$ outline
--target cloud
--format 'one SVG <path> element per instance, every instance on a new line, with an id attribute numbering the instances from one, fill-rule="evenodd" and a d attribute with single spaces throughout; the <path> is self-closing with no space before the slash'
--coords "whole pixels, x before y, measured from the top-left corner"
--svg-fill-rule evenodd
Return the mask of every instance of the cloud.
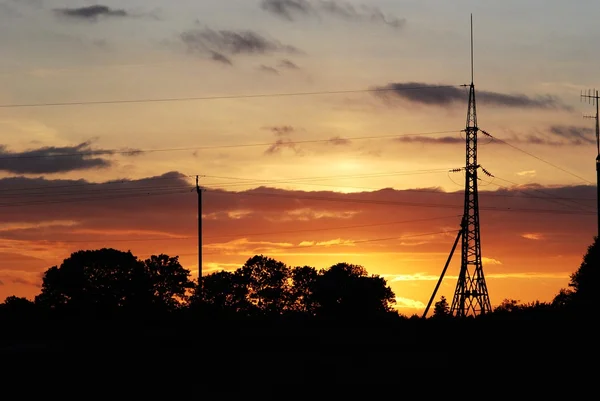
<path id="1" fill-rule="evenodd" d="M 8 151 L 5 146 L 0 145 L 0 171 L 4 171 L 17 174 L 29 174 L 62 173 L 72 171 L 93 169 L 110 167 L 113 163 L 105 158 L 97 157 L 101 155 L 110 155 L 114 153 L 113 151 L 98 149 L 92 149 L 90 142 L 84 142 L 76 146 L 54 147 L 46 147 L 18 152 Z M 132 150 L 132 155 L 137 151 Z"/>
<path id="2" fill-rule="evenodd" d="M 408 82 L 404 83 L 390 83 L 384 86 L 373 88 L 376 90 L 375 95 L 384 100 L 393 103 L 398 100 L 403 100 L 410 103 L 433 106 L 449 107 L 457 104 L 463 106 L 467 104 L 468 100 L 468 91 L 464 88 L 449 86 L 437 85 L 415 82 Z M 521 94 L 507 94 L 489 91 L 484 91 L 478 90 L 476 93 L 478 103 L 486 104 L 491 106 L 515 108 L 559 109 L 570 110 L 570 108 L 561 103 L 557 98 L 549 95 L 531 97 Z"/>
<path id="3" fill-rule="evenodd" d="M 186 47 L 187 51 L 194 54 L 207 55 L 214 61 L 227 64 L 232 64 L 230 56 L 237 55 L 285 53 L 297 54 L 302 52 L 294 46 L 283 44 L 276 40 L 265 37 L 256 32 L 248 30 L 239 31 L 227 30 L 215 30 L 207 28 L 195 29 L 185 31 L 180 35 L 180 39 Z"/>
<path id="4" fill-rule="evenodd" d="M 60 16 L 79 20 L 96 21 L 100 18 L 109 17 L 128 17 L 129 13 L 122 9 L 113 9 L 107 6 L 101 5 L 94 5 L 90 6 L 77 8 L 71 8 L 55 9 L 55 12 Z"/>
<path id="5" fill-rule="evenodd" d="M 525 233 L 521 235 L 523 238 L 531 240 L 542 240 L 544 237 L 544 235 L 540 233 Z"/>
<path id="6" fill-rule="evenodd" d="M 515 173 L 519 176 L 528 177 L 532 177 L 536 176 L 537 173 L 536 170 L 526 170 L 528 171 L 523 171 Z"/>
<path id="7" fill-rule="evenodd" d="M 569 144 L 575 145 L 590 144 L 596 144 L 595 134 L 593 129 L 587 127 L 565 126 L 554 125 L 549 128 L 550 133 L 557 136 L 567 140 Z"/>
<path id="8" fill-rule="evenodd" d="M 327 143 L 337 146 L 344 146 L 349 145 L 353 142 L 351 140 L 346 138 L 342 138 L 338 136 L 337 136 L 329 139 Z"/>
<path id="9" fill-rule="evenodd" d="M 543 129 L 533 129 L 532 132 L 515 132 L 509 129 L 504 130 L 508 136 L 502 139 L 510 140 L 511 143 L 518 143 L 545 146 L 561 147 L 566 146 L 586 146 L 596 144 L 594 130 L 588 127 L 567 126 L 559 125 L 553 125 Z M 499 144 L 499 141 L 492 141 L 491 143 Z"/>
<path id="10" fill-rule="evenodd" d="M 448 136 L 436 138 L 428 137 L 422 137 L 416 136 L 412 137 L 409 136 L 405 137 L 395 138 L 394 141 L 404 143 L 411 143 L 434 144 L 465 144 L 465 139 L 458 137 L 448 137 Z"/>
<path id="11" fill-rule="evenodd" d="M 502 265 L 502 263 L 500 260 L 492 258 L 484 257 L 482 257 L 482 263 L 485 265 Z"/>
<path id="12" fill-rule="evenodd" d="M 266 73 L 275 75 L 279 75 L 279 71 L 276 69 L 272 67 L 264 65 L 260 65 L 262 66 L 259 66 L 259 70 Z"/>
<path id="13" fill-rule="evenodd" d="M 288 265 L 306 263 L 321 268 L 341 261 L 363 264 L 371 274 L 402 275 L 403 280 L 389 281 L 398 295 L 413 299 L 421 298 L 403 290 L 411 275 L 424 284 L 429 281 L 424 299 L 429 295 L 447 258 L 454 238 L 452 234 L 428 237 L 434 233 L 447 232 L 458 227 L 465 197 L 462 191 L 448 193 L 436 189 L 407 190 L 386 189 L 353 193 L 260 187 L 236 191 L 215 189 L 210 182 L 223 183 L 223 179 L 204 177 L 202 181 L 207 190 L 203 195 L 203 214 L 208 217 L 203 223 L 206 263 L 242 265 L 250 253 L 259 250 L 274 252 Z M 95 183 L 84 180 L 20 177 L 0 178 L 0 270 L 20 272 L 12 274 L 0 274 L 6 292 L 12 291 L 10 278 L 35 279 L 40 272 L 58 263 L 73 251 L 106 247 L 129 250 L 142 258 L 160 252 L 179 256 L 187 269 L 197 264 L 197 196 L 192 190 L 193 182 L 177 171 L 157 176 Z M 586 186 L 548 187 L 540 186 L 479 192 L 483 256 L 502 261 L 502 265 L 484 265 L 487 279 L 537 279 L 557 277 L 556 292 L 560 288 L 559 277 L 566 283 L 568 275 L 563 273 L 577 268 L 596 231 L 594 212 L 584 212 L 539 199 L 540 194 L 533 192 L 528 196 L 520 191 L 530 188 L 540 189 L 556 198 L 571 199 L 591 206 L 595 205 L 596 187 Z M 421 245 L 401 246 L 396 239 L 421 233 L 429 241 Z M 456 253 L 447 275 L 450 288 L 455 285 L 460 253 Z M 520 238 L 521 233 L 543 233 L 546 240 L 533 243 Z M 36 288 L 15 286 L 22 296 L 34 296 Z M 353 247 L 327 242 L 338 238 L 354 242 Z M 318 247 L 299 246 L 303 241 L 330 245 Z M 491 284 L 490 291 L 500 295 Z M 532 271 L 531 265 L 540 271 L 524 274 Z M 33 272 L 30 277 L 20 271 Z M 301 180 L 296 188 L 304 188 Z"/>
<path id="14" fill-rule="evenodd" d="M 286 139 L 278 139 L 275 143 L 271 145 L 266 149 L 264 153 L 268 155 L 271 155 L 279 153 L 284 149 L 289 149 L 293 151 L 297 154 L 301 154 L 301 150 L 298 148 L 297 144 L 287 137 Z"/>
<path id="15" fill-rule="evenodd" d="M 233 65 L 233 63 L 231 59 L 220 53 L 215 51 L 211 51 L 210 53 L 211 55 L 211 59 L 214 61 L 224 64 L 229 65 Z"/>
<path id="16" fill-rule="evenodd" d="M 282 68 L 294 70 L 300 69 L 300 67 L 298 65 L 291 61 L 287 59 L 283 59 L 279 64 L 279 67 Z"/>
<path id="17" fill-rule="evenodd" d="M 300 18 L 321 18 L 325 16 L 329 16 L 339 18 L 347 21 L 358 22 L 381 24 L 398 29 L 404 27 L 407 20 L 391 16 L 386 16 L 378 7 L 363 5 L 355 6 L 350 3 L 345 1 L 329 0 L 262 0 L 261 5 L 262 9 L 288 21 L 294 21 Z"/>
<path id="18" fill-rule="evenodd" d="M 265 129 L 269 130 L 275 134 L 277 136 L 287 136 L 296 131 L 297 130 L 293 127 L 288 125 L 285 125 L 281 126 L 277 126 L 265 127 Z"/>
<path id="19" fill-rule="evenodd" d="M 424 303 L 420 301 L 402 297 L 397 297 L 395 298 L 396 302 L 396 308 L 401 309 L 422 309 L 426 308 Z"/>

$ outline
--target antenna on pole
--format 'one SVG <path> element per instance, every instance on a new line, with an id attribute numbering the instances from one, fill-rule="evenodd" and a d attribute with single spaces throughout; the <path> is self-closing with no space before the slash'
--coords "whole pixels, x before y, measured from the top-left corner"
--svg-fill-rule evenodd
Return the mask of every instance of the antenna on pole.
<path id="1" fill-rule="evenodd" d="M 588 103 L 596 106 L 596 112 L 595 116 L 584 116 L 584 118 L 591 118 L 595 119 L 596 127 L 596 132 L 597 154 L 596 160 L 597 182 L 597 204 L 598 222 L 597 235 L 600 239 L 600 111 L 599 106 L 600 100 L 599 91 L 594 89 L 593 91 L 588 89 L 587 93 L 583 92 L 581 93 L 580 97 L 582 101 L 587 101 Z"/>
<path id="2" fill-rule="evenodd" d="M 471 84 L 475 83 L 474 82 L 474 49 L 473 30 L 473 15 L 471 14 L 470 18 L 471 28 L 470 32 L 471 38 Z"/>

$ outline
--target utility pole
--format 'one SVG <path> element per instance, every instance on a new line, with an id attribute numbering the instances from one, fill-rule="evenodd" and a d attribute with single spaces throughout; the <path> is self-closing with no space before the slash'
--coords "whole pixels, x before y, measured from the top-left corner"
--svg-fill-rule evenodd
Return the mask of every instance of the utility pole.
<path id="1" fill-rule="evenodd" d="M 479 129 L 477 123 L 474 77 L 473 36 L 473 18 L 471 14 L 471 85 L 463 85 L 469 88 L 469 99 L 465 133 L 466 145 L 466 163 L 464 169 L 458 169 L 465 172 L 464 212 L 461 224 L 461 232 L 457 236 L 451 252 L 423 317 L 427 312 L 449 264 L 459 239 L 462 239 L 461 250 L 461 266 L 458 280 L 450 310 L 451 314 L 457 317 L 473 316 L 487 313 L 492 311 L 491 304 L 483 271 L 481 249 L 478 191 L 478 170 L 480 166 L 477 159 L 477 142 Z"/>
<path id="2" fill-rule="evenodd" d="M 198 250 L 198 291 L 201 291 L 198 295 L 202 296 L 202 195 L 203 189 L 199 185 L 199 176 L 196 176 L 196 190 L 198 197 Z"/>
<path id="3" fill-rule="evenodd" d="M 600 238 L 600 128 L 599 105 L 599 101 L 600 99 L 598 90 L 588 90 L 587 93 L 581 93 L 581 99 L 585 99 L 591 104 L 596 106 L 596 112 L 595 116 L 584 116 L 584 118 L 594 118 L 596 123 L 596 132 L 597 154 L 596 160 L 597 182 L 597 225 L 597 237 Z"/>

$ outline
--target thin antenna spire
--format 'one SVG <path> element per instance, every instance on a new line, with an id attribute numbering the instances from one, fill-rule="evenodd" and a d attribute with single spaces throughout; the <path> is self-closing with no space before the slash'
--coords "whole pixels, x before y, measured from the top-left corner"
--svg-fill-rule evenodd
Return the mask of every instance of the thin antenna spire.
<path id="1" fill-rule="evenodd" d="M 471 79 L 471 84 L 475 83 L 474 82 L 474 53 L 473 34 L 473 16 L 471 13 Z"/>

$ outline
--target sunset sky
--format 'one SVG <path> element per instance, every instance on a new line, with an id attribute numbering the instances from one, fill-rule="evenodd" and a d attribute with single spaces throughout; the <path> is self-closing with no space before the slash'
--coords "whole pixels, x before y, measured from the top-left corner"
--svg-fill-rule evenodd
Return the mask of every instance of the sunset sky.
<path id="1" fill-rule="evenodd" d="M 549 301 L 566 284 L 596 233 L 596 143 L 593 120 L 582 118 L 596 109 L 580 100 L 580 91 L 599 86 L 600 9 L 595 1 L 530 0 L 526 1 L 366 0 L 126 0 L 116 1 L 0 0 L 0 300 L 12 294 L 32 298 L 39 292 L 42 272 L 80 249 L 114 248 L 131 251 L 141 258 L 160 253 L 179 255 L 183 265 L 197 275 L 195 175 L 206 190 L 204 197 L 204 272 L 235 269 L 255 254 L 263 254 L 290 264 L 326 268 L 340 261 L 363 265 L 370 273 L 385 275 L 396 294 L 401 313 L 422 312 L 450 251 L 462 213 L 464 174 L 449 171 L 465 166 L 464 137 L 468 93 L 461 85 L 470 83 L 470 13 L 475 20 L 475 69 L 479 126 L 498 140 L 480 134 L 479 162 L 493 177 L 480 173 L 481 236 L 485 272 L 493 306 L 505 299 Z M 460 264 L 458 251 L 439 294 L 452 298 Z"/>

